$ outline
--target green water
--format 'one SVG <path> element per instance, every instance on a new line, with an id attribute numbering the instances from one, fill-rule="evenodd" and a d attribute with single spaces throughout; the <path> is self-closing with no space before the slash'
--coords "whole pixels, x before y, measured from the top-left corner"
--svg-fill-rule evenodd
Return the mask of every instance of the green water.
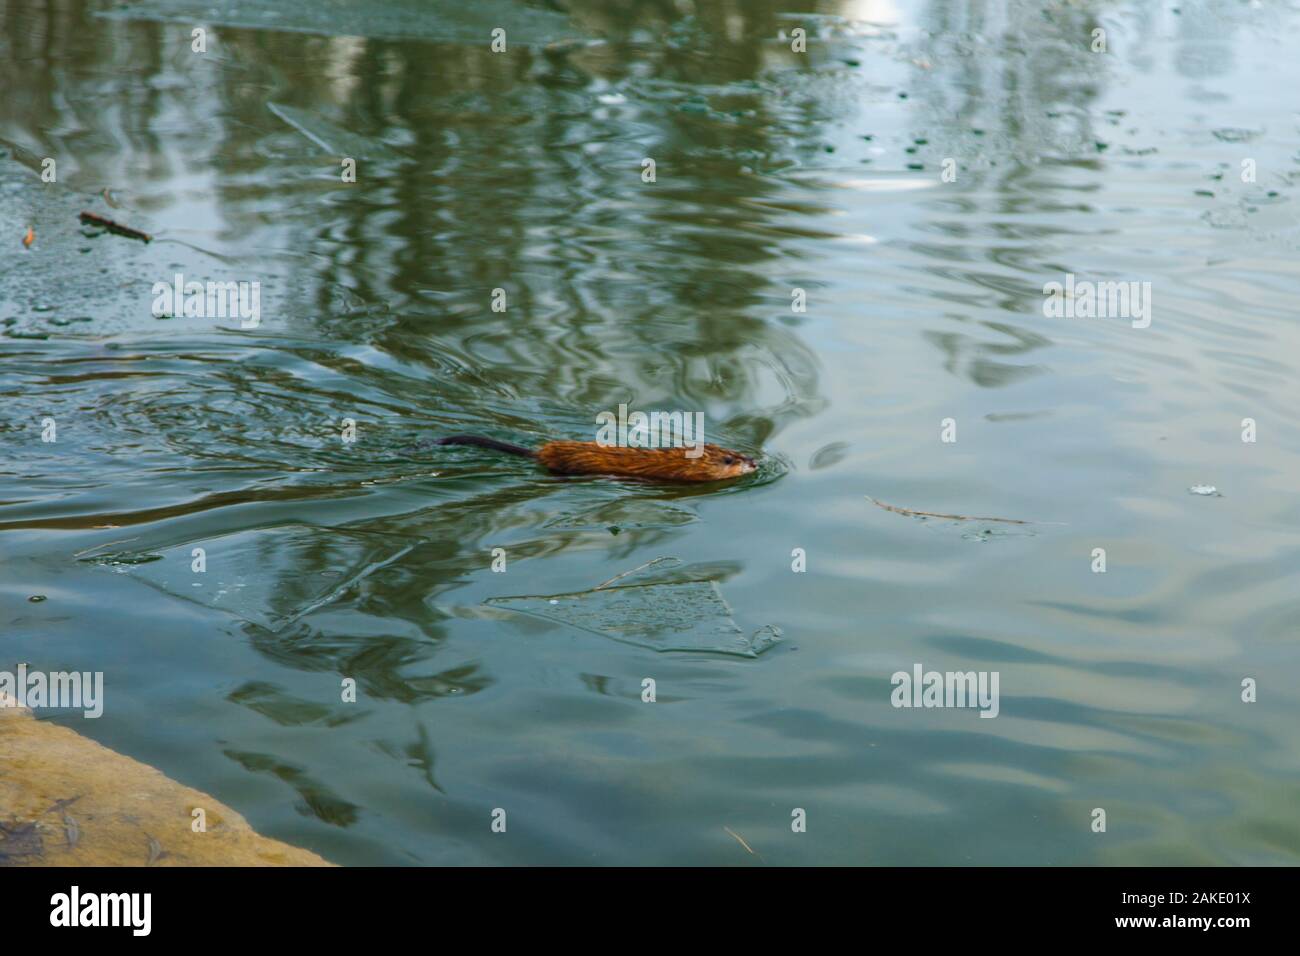
<path id="1" fill-rule="evenodd" d="M 0 0 L 0 665 L 105 672 L 105 716 L 53 718 L 231 804 L 259 830 L 344 864 L 1293 864 L 1300 862 L 1298 385 L 1300 8 L 1293 2 L 637 2 L 115 3 Z M 595 415 L 619 406 L 705 413 L 708 438 L 765 457 L 760 473 L 729 485 L 681 488 L 547 477 L 526 460 L 415 443 L 459 430 L 521 442 L 594 437 Z M 1043 286 L 1066 277 L 1151 282 L 1151 320 L 1045 317 Z M 892 707 L 892 673 L 924 669 L 998 673 L 1000 712 Z M 194 280 L 259 282 L 261 322 L 153 315 L 153 284 Z M 78 225 L 85 208 L 153 233 L 149 245 Z M 867 496 L 904 509 L 1033 520 L 1032 524 L 916 518 L 874 506 Z M 207 52 L 191 50 L 193 26 L 206 27 Z"/>

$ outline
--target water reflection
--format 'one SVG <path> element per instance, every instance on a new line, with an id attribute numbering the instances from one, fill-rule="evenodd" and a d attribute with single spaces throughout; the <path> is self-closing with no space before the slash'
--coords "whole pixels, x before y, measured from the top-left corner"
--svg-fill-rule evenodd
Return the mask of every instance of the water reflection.
<path id="1" fill-rule="evenodd" d="M 78 406 L 99 453 L 126 482 L 108 499 L 94 482 L 68 491 L 58 511 L 2 515 L 7 530 L 130 528 L 129 552 L 98 552 L 89 565 L 141 573 L 164 594 L 235 616 L 250 647 L 278 668 L 355 680 L 366 707 L 360 714 L 314 699 L 300 681 L 244 679 L 225 698 L 287 729 L 393 722 L 381 709 L 480 693 L 496 681 L 482 661 L 438 665 L 447 632 L 439 594 L 459 588 L 491 541 L 516 528 L 509 550 L 515 566 L 598 544 L 617 563 L 650 546 L 670 547 L 675 528 L 696 521 L 691 492 L 551 480 L 518 463 L 431 456 L 412 442 L 444 428 L 470 427 L 530 441 L 590 433 L 596 411 L 619 404 L 706 409 L 712 435 L 757 449 L 783 425 L 820 409 L 816 359 L 796 331 L 774 319 L 789 308 L 789 290 L 768 265 L 780 247 L 783 210 L 766 205 L 780 187 L 758 176 L 735 177 L 735 150 L 779 168 L 791 145 L 752 84 L 769 57 L 752 38 L 775 33 L 778 4 L 714 5 L 687 19 L 670 6 L 583 4 L 570 11 L 582 34 L 605 39 L 498 57 L 482 44 L 267 32 L 213 23 L 210 54 L 190 55 L 185 26 L 124 15 L 105 22 L 80 3 L 54 9 L 6 3 L 6 86 L 20 92 L 0 108 L 0 133 L 29 169 L 57 154 L 64 187 L 90 193 L 109 186 L 123 218 L 150 223 L 163 254 L 114 249 L 124 276 L 110 295 L 131 336 L 159 329 L 131 299 L 154 268 L 260 280 L 271 305 L 265 330 L 234 343 L 179 322 L 148 347 L 53 351 L 12 367 L 13 385 L 39 375 L 41 409 L 62 418 Z M 335 826 L 354 826 L 360 809 L 290 754 L 226 747 L 224 754 L 252 773 L 273 775 L 300 793 L 300 810 Z M 433 789 L 434 741 L 418 722 L 416 744 L 382 739 L 378 753 L 419 767 Z M 392 554 L 343 554 L 361 531 L 413 543 Z M 213 555 L 213 569 L 198 593 L 178 573 L 196 546 Z M 361 417 L 363 456 L 335 442 L 338 415 Z M 293 532 L 293 521 L 320 522 L 326 502 L 349 536 Z M 696 88 L 724 89 L 728 113 L 695 111 Z M 59 83 L 29 62 L 49 57 L 77 64 Z M 529 533 L 549 497 L 565 499 L 556 517 Z M 339 181 L 341 159 L 357 160 L 356 184 Z M 641 181 L 642 157 L 657 160 L 657 183 Z M 508 295 L 506 312 L 489 309 L 494 288 Z M 256 4 L 224 8 L 235 24 Z M 668 45 L 645 42 L 667 30 Z"/>
<path id="2" fill-rule="evenodd" d="M 1294 518 L 1258 473 L 1210 448 L 1206 423 L 1239 399 L 1275 420 L 1264 474 L 1289 474 L 1287 264 L 1277 251 L 1224 273 L 1206 262 L 1231 253 L 1206 233 L 1287 247 L 1284 200 L 1223 181 L 1245 141 L 1268 154 L 1284 186 L 1297 174 L 1258 114 L 1188 118 L 1231 92 L 1264 27 L 1217 3 L 1182 5 L 1181 20 L 1143 4 L 817 2 L 797 11 L 772 0 L 361 5 L 352 19 L 326 22 L 314 4 L 203 3 L 209 52 L 190 51 L 193 10 L 150 0 L 124 7 L 0 0 L 0 211 L 36 225 L 37 245 L 0 273 L 1 530 L 15 584 L 53 597 L 5 614 L 20 655 L 62 654 L 110 669 L 120 706 L 97 732 L 227 798 L 254 821 L 344 862 L 727 861 L 726 823 L 784 862 L 945 862 L 1035 862 L 1049 844 L 1075 862 L 1107 859 L 1072 823 L 1094 784 L 1142 804 L 1151 762 L 1160 796 L 1201 791 L 1223 842 L 1210 861 L 1285 857 L 1295 832 L 1256 791 L 1284 737 L 1198 696 L 1243 646 L 1221 606 L 1276 641 L 1287 626 L 1286 574 L 1258 577 L 1258 556 L 1295 570 Z M 711 440 L 768 455 L 764 473 L 724 489 L 660 488 L 543 475 L 530 462 L 420 444 L 445 431 L 481 431 L 526 444 L 593 434 L 596 413 L 619 406 L 704 410 Z M 895 723 L 886 674 L 924 652 L 926 663 L 1002 666 L 1008 702 L 995 727 Z M 1149 337 L 1041 321 L 1042 283 L 1069 271 L 1102 278 L 1141 269 L 1161 280 L 1163 316 Z M 263 283 L 263 327 L 152 317 L 149 288 L 175 274 Z M 660 653 L 652 627 L 672 601 L 702 593 L 732 634 L 754 635 L 779 621 L 787 640 L 763 656 Z M 1062 519 L 1064 528 L 996 539 L 871 511 L 867 493 L 913 507 Z M 681 557 L 682 569 L 586 613 L 601 627 L 572 626 L 550 604 L 663 554 Z M 1163 812 L 1111 859 L 1205 860 Z M 791 849 L 769 808 L 812 799 L 843 828 Z M 158 234 L 149 246 L 83 234 L 74 220 L 90 206 Z M 1163 491 L 1216 480 L 1248 510 L 1189 513 Z M 526 806 L 532 826 L 508 847 L 481 835 L 481 809 Z M 1125 557 L 1125 573 L 1080 585 L 1076 558 L 1103 536 Z M 935 424 L 955 411 L 963 422 L 957 455 L 935 454 Z M 1033 833 L 986 825 L 988 806 L 1045 823 Z M 493 53 L 485 37 L 499 16 L 510 22 L 510 55 Z M 1189 207 L 1192 188 L 1216 172 L 1214 207 Z M 1212 761 L 1242 771 L 1236 783 L 1194 769 Z M 43 418 L 59 421 L 58 445 L 33 439 Z M 640 699 L 648 673 L 663 690 L 655 709 Z M 807 55 L 789 49 L 797 25 L 814 37 Z M 44 157 L 58 157 L 58 183 L 39 183 Z M 1110 55 L 1087 49 L 1095 28 L 1108 30 Z M 183 748 L 158 743 L 158 711 Z M 791 573 L 793 549 L 808 551 L 810 574 Z M 207 552 L 206 577 L 192 581 L 193 549 Z M 957 159 L 957 183 L 939 179 L 944 159 Z M 1156 83 L 1169 65 L 1187 91 Z"/>

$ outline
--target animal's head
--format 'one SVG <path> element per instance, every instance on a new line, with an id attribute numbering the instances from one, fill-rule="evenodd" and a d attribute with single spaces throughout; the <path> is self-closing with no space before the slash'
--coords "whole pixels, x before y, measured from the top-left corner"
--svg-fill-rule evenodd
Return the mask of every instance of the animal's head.
<path id="1" fill-rule="evenodd" d="M 712 444 L 703 444 L 703 454 L 696 458 L 688 457 L 696 449 L 688 447 L 686 461 L 689 467 L 698 468 L 703 476 L 698 480 L 724 480 L 737 478 L 753 472 L 758 468 L 754 459 L 741 453 Z"/>

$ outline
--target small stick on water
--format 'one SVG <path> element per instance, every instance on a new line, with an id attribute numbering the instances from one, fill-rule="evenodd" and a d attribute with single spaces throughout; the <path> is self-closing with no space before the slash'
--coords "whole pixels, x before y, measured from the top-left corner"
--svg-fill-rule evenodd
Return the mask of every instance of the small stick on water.
<path id="1" fill-rule="evenodd" d="M 763 860 L 762 856 L 755 851 L 741 836 L 730 828 L 724 825 L 723 829 L 736 840 L 751 854 Z"/>
<path id="2" fill-rule="evenodd" d="M 908 516 L 927 518 L 937 518 L 950 520 L 973 521 L 984 521 L 1008 523 L 1022 525 L 1038 523 L 1044 523 L 1023 520 L 994 517 L 984 517 L 926 512 L 894 506 L 879 501 L 871 496 L 867 496 L 872 503 L 886 510 Z"/>
<path id="3" fill-rule="evenodd" d="M 152 237 L 142 231 L 121 224 L 92 212 L 84 211 L 79 214 L 80 221 L 87 224 L 97 226 L 113 233 L 129 238 L 139 239 L 146 243 L 150 242 Z"/>
<path id="4" fill-rule="evenodd" d="M 595 586 L 592 590 L 599 590 L 614 582 L 647 568 L 665 561 L 674 560 L 671 556 L 660 556 L 645 563 L 637 567 L 621 573 Z"/>
<path id="5" fill-rule="evenodd" d="M 74 553 L 73 557 L 78 558 L 114 545 L 131 542 L 132 541 L 139 540 L 139 536 L 130 538 L 122 539 L 93 546 L 78 552 Z"/>

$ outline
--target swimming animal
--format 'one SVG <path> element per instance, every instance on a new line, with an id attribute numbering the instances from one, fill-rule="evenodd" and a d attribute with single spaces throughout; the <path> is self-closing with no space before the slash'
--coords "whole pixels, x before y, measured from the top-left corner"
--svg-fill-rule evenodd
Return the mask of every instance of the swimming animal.
<path id="1" fill-rule="evenodd" d="M 454 435 L 437 440 L 438 445 L 468 445 L 533 458 L 554 475 L 601 475 L 673 482 L 708 482 L 734 479 L 755 471 L 758 466 L 752 457 L 712 444 L 683 447 L 643 448 L 604 445 L 594 442 L 566 441 L 550 441 L 535 450 L 477 435 Z"/>

